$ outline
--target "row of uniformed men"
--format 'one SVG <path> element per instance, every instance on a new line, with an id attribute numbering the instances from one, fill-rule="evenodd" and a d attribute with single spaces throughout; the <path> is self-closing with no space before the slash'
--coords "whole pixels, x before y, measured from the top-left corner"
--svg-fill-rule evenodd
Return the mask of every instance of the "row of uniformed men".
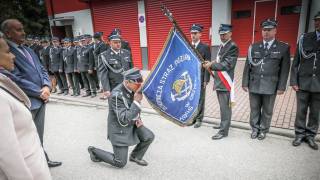
<path id="1" fill-rule="evenodd" d="M 252 44 L 249 48 L 242 79 L 242 87 L 244 91 L 249 92 L 250 112 L 250 124 L 252 129 L 251 138 L 261 140 L 265 139 L 266 135 L 269 131 L 275 100 L 277 95 L 281 95 L 285 92 L 290 69 L 290 46 L 286 43 L 280 41 L 276 39 L 277 27 L 277 21 L 270 19 L 266 19 L 261 24 L 263 41 Z M 290 85 L 297 94 L 297 112 L 295 122 L 295 133 L 296 137 L 292 143 L 293 146 L 299 146 L 302 142 L 306 142 L 311 148 L 317 150 L 318 146 L 315 141 L 315 137 L 318 132 L 320 117 L 320 30 L 320 11 L 314 17 L 315 31 L 303 34 L 299 40 L 291 69 Z M 209 72 L 213 70 L 214 78 L 214 88 L 217 93 L 218 101 L 220 106 L 221 120 L 220 126 L 213 127 L 220 130 L 211 138 L 217 140 L 228 136 L 232 112 L 231 105 L 234 101 L 234 72 L 238 55 L 238 46 L 231 40 L 232 32 L 232 25 L 222 24 L 219 30 L 220 38 L 222 42 L 215 60 L 211 61 L 206 61 L 202 67 L 208 71 L 203 71 L 202 79 L 203 87 L 203 91 L 200 103 L 200 111 L 194 128 L 200 127 L 203 117 L 205 93 L 205 87 L 209 81 Z M 197 45 L 195 46 L 205 60 L 210 60 L 207 55 L 209 52 L 209 48 L 200 42 L 202 27 L 195 24 L 191 29 L 192 44 Z"/>
<path id="2" fill-rule="evenodd" d="M 55 37 L 51 39 L 52 45 L 46 38 L 40 41 L 36 37 L 30 44 L 31 39 L 27 38 L 29 45 L 39 56 L 43 65 L 51 75 L 53 75 L 57 82 L 60 90 L 57 94 L 63 94 L 68 95 L 70 86 L 73 90 L 72 96 L 80 96 L 80 86 L 85 87 L 86 93 L 83 97 L 89 96 L 94 97 L 97 95 L 97 89 L 99 89 L 101 83 L 98 69 L 99 65 L 99 57 L 103 52 L 110 51 L 117 51 L 114 42 L 119 40 L 122 45 L 122 48 L 126 48 L 127 60 L 131 64 L 130 67 L 132 67 L 131 50 L 129 43 L 127 41 L 121 40 L 121 33 L 120 29 L 116 28 L 110 34 L 108 38 L 109 42 L 105 43 L 102 37 L 103 33 L 99 32 L 95 33 L 92 40 L 92 36 L 87 34 L 73 38 L 73 43 L 70 38 L 65 38 L 61 40 L 62 44 L 60 46 L 59 38 Z M 107 99 L 108 88 L 102 88 L 106 90 L 102 98 L 103 99 Z M 56 92 L 55 88 L 53 88 L 53 92 Z M 108 85 L 102 84 L 105 87 Z M 121 57 L 115 57 L 118 59 Z"/>

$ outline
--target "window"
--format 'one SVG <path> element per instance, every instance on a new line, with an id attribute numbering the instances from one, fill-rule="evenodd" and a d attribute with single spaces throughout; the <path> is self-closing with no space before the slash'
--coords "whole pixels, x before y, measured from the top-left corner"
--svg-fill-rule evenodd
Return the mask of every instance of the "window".
<path id="1" fill-rule="evenodd" d="M 301 10 L 301 6 L 283 6 L 285 7 L 281 7 L 281 9 L 280 14 L 283 15 L 298 14 L 300 14 Z"/>
<path id="2" fill-rule="evenodd" d="M 243 10 L 239 11 L 235 11 L 234 13 L 234 17 L 235 19 L 250 18 L 251 16 L 251 10 Z"/>

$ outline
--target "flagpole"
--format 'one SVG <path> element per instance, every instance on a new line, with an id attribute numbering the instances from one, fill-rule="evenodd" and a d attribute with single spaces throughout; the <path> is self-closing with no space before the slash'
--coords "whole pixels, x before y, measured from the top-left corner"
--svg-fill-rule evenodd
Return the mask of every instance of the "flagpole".
<path id="1" fill-rule="evenodd" d="M 192 49 L 196 54 L 200 60 L 202 64 L 203 62 L 204 64 L 205 60 L 201 55 L 198 50 L 195 49 L 187 39 L 186 35 L 184 34 L 182 30 L 173 16 L 173 15 L 167 7 L 163 4 L 161 4 L 161 9 L 164 14 L 169 20 L 169 21 L 173 23 L 174 27 L 180 32 L 185 40 Z M 211 70 L 209 70 L 209 73 L 213 76 L 214 76 Z"/>

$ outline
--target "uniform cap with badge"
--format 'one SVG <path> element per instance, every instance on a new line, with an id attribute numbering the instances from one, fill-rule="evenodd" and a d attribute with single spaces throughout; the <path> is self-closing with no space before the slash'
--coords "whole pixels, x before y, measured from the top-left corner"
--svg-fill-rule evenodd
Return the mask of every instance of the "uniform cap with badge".
<path id="1" fill-rule="evenodd" d="M 228 33 L 232 31 L 232 25 L 228 24 L 220 24 L 219 31 L 219 33 L 220 35 Z"/>
<path id="2" fill-rule="evenodd" d="M 103 32 L 95 32 L 93 36 L 94 39 L 98 39 L 102 37 L 103 36 Z"/>
<path id="3" fill-rule="evenodd" d="M 190 32 L 193 33 L 202 32 L 203 28 L 203 26 L 199 24 L 192 24 L 191 29 L 190 27 Z"/>
<path id="4" fill-rule="evenodd" d="M 143 81 L 143 79 L 139 69 L 135 68 L 131 68 L 133 69 L 130 69 L 126 71 L 125 71 L 122 73 L 124 78 L 124 80 L 128 80 L 129 82 L 138 83 L 142 83 Z"/>
<path id="5" fill-rule="evenodd" d="M 271 18 L 269 18 L 261 22 L 261 27 L 264 29 L 271 29 L 276 28 L 278 24 L 277 21 Z"/>
<path id="6" fill-rule="evenodd" d="M 55 36 L 54 35 L 51 39 L 51 41 L 59 41 L 59 38 Z"/>

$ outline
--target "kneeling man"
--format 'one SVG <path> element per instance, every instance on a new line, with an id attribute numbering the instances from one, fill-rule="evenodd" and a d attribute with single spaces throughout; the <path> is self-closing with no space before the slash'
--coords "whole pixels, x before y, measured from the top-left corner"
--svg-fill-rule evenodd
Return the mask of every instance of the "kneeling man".
<path id="1" fill-rule="evenodd" d="M 149 129 L 144 126 L 140 117 L 141 107 L 141 101 L 143 97 L 142 93 L 139 91 L 143 80 L 139 70 L 134 68 L 124 72 L 124 82 L 113 89 L 109 100 L 108 131 L 108 138 L 112 144 L 114 153 L 107 152 L 103 150 L 90 146 L 88 148 L 91 160 L 94 162 L 100 162 L 102 161 L 116 167 L 122 168 L 126 165 L 128 157 L 128 150 L 129 146 L 136 145 L 130 156 L 129 160 L 135 162 L 139 165 L 146 166 L 149 164 L 142 159 L 148 148 L 154 139 L 154 134 Z"/>

